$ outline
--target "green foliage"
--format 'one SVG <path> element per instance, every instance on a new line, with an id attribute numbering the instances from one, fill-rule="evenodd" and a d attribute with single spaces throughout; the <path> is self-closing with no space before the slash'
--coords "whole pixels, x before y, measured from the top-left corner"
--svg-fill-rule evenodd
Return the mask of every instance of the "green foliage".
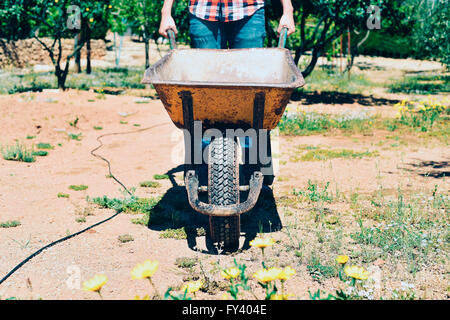
<path id="1" fill-rule="evenodd" d="M 295 62 L 298 63 L 301 57 L 307 52 L 311 52 L 311 57 L 307 66 L 302 72 L 305 77 L 309 76 L 316 65 L 318 58 L 329 50 L 332 42 L 349 29 L 352 30 L 363 31 L 367 30 L 366 23 L 369 17 L 366 9 L 371 5 L 378 5 L 382 12 L 389 12 L 389 19 L 383 23 L 384 27 L 388 21 L 394 21 L 400 14 L 400 4 L 393 0 L 380 1 L 360 0 L 292 0 L 294 11 L 294 18 L 297 24 L 297 30 L 288 40 L 288 46 L 295 50 Z M 268 36 L 268 45 L 275 46 L 278 40 L 275 30 L 278 25 L 278 21 L 282 13 L 281 6 L 278 0 L 267 0 Z"/>
<path id="2" fill-rule="evenodd" d="M 319 258 L 314 251 L 310 260 L 307 266 L 307 270 L 313 279 L 320 282 L 322 279 L 327 278 L 332 278 L 337 276 L 338 274 L 338 270 L 336 266 L 337 265 L 325 265 L 321 263 Z"/>
<path id="3" fill-rule="evenodd" d="M 33 155 L 34 150 L 33 149 L 29 149 L 24 145 L 18 142 L 17 141 L 16 145 L 12 146 L 1 147 L 1 149 L 2 155 L 5 160 L 17 161 L 28 162 L 34 162 L 36 159 L 34 153 Z"/>
<path id="4" fill-rule="evenodd" d="M 310 180 L 308 180 L 308 186 L 306 190 L 307 191 L 299 191 L 293 190 L 293 194 L 297 196 L 303 197 L 307 199 L 312 202 L 320 202 L 318 201 L 327 202 L 331 202 L 333 199 L 333 197 L 328 190 L 329 186 L 330 183 L 328 181 L 322 190 L 319 190 L 317 183 L 314 183 Z"/>
<path id="5" fill-rule="evenodd" d="M 21 225 L 20 221 L 14 220 L 12 221 L 8 221 L 0 223 L 0 228 L 9 228 L 16 227 Z"/>
<path id="6" fill-rule="evenodd" d="M 54 149 L 54 148 L 51 144 L 47 143 L 41 143 L 43 142 L 39 143 L 35 146 L 39 149 Z"/>
<path id="7" fill-rule="evenodd" d="M 176 259 L 175 263 L 178 267 L 183 268 L 187 268 L 189 269 L 195 266 L 196 265 L 198 260 L 195 258 L 184 257 L 180 257 Z"/>
<path id="8" fill-rule="evenodd" d="M 26 15 L 24 13 L 32 9 L 36 5 L 36 1 L 12 0 L 4 0 L 0 2 L 0 39 L 13 40 L 24 39 L 30 37 L 30 35 L 34 26 L 34 22 L 28 20 Z"/>
<path id="9" fill-rule="evenodd" d="M 57 196 L 59 198 L 68 198 L 71 196 L 68 194 L 62 193 L 58 193 Z"/>
<path id="10" fill-rule="evenodd" d="M 76 191 L 82 191 L 88 189 L 88 186 L 86 185 L 71 185 L 70 184 L 69 189 Z"/>
<path id="11" fill-rule="evenodd" d="M 156 180 L 169 179 L 169 176 L 166 174 L 156 174 L 152 177 Z"/>
<path id="12" fill-rule="evenodd" d="M 450 7 L 447 0 L 427 1 L 412 0 L 411 2 L 415 7 L 415 26 L 413 35 L 416 53 L 418 57 L 435 59 L 440 61 L 448 66 L 450 65 Z"/>
<path id="13" fill-rule="evenodd" d="M 111 16 L 109 20 L 113 31 L 123 34 L 126 30 L 129 26 L 134 33 L 143 37 L 151 38 L 155 40 L 160 37 L 158 32 L 159 28 L 163 1 L 145 0 L 113 0 L 112 3 L 113 8 Z M 188 4 L 189 0 L 178 0 L 173 3 L 172 16 L 176 22 L 179 33 L 176 41 L 188 42 Z"/>
<path id="14" fill-rule="evenodd" d="M 435 123 L 443 119 L 444 114 L 450 114 L 450 108 L 439 102 L 432 99 L 427 101 L 421 101 L 420 103 L 416 103 L 405 100 L 395 106 L 398 108 L 398 111 L 397 117 L 394 121 L 395 123 L 413 128 L 423 132 L 430 131 Z"/>
<path id="15" fill-rule="evenodd" d="M 159 236 L 161 238 L 168 238 L 180 240 L 183 239 L 187 239 L 187 235 L 184 227 L 177 229 L 167 229 L 161 232 Z"/>
<path id="16" fill-rule="evenodd" d="M 429 94 L 446 93 L 450 93 L 450 75 L 437 75 L 406 76 L 402 79 L 389 85 L 389 90 L 394 93 L 421 94 Z"/>
<path id="17" fill-rule="evenodd" d="M 86 217 L 79 217 L 75 219 L 76 222 L 81 223 L 85 223 L 86 221 Z"/>
<path id="18" fill-rule="evenodd" d="M 380 223 L 373 225 L 365 226 L 361 220 L 359 221 L 360 231 L 351 234 L 351 238 L 358 243 L 381 248 L 386 253 L 395 254 L 396 257 L 401 257 L 409 262 L 410 272 L 415 272 L 420 270 L 424 263 L 429 263 L 427 256 L 438 251 L 442 244 L 444 243 L 447 232 L 446 228 L 447 222 L 439 220 L 440 216 L 436 216 L 431 213 L 424 215 L 424 209 L 420 207 L 418 203 L 414 201 L 407 202 L 400 193 L 395 201 L 390 201 L 383 205 L 384 210 L 380 213 L 377 219 Z M 432 198 L 437 198 L 436 195 Z"/>
<path id="19" fill-rule="evenodd" d="M 73 133 L 69 133 L 68 135 L 69 139 L 75 140 L 77 141 L 81 141 L 81 139 L 82 133 L 75 134 Z"/>
<path id="20" fill-rule="evenodd" d="M 48 154 L 48 152 L 46 151 L 41 150 L 33 152 L 32 151 L 32 155 L 37 156 L 47 156 Z"/>
<path id="21" fill-rule="evenodd" d="M 317 149 L 309 151 L 301 156 L 299 160 L 306 161 L 320 161 L 332 159 L 337 158 L 358 158 L 360 159 L 364 157 L 373 157 L 379 155 L 378 151 L 371 152 L 367 151 L 363 152 L 356 152 L 352 150 L 346 149 L 333 150 L 323 149 Z"/>
<path id="22" fill-rule="evenodd" d="M 154 181 L 142 181 L 144 182 L 140 182 L 140 187 L 155 188 L 159 187 L 162 185 L 158 182 Z"/>
<path id="23" fill-rule="evenodd" d="M 414 57 L 416 53 L 413 41 L 411 37 L 394 34 L 383 32 L 376 31 L 370 33 L 366 41 L 363 42 L 359 49 L 359 54 L 365 55 L 378 56 L 397 58 L 403 58 Z M 361 37 L 356 37 L 353 41 L 357 42 L 362 41 L 362 34 Z"/>
<path id="24" fill-rule="evenodd" d="M 350 296 L 346 294 L 341 290 L 336 290 L 336 291 L 335 295 L 324 293 L 319 289 L 314 293 L 310 293 L 312 292 L 308 291 L 309 296 L 311 300 L 350 300 L 351 298 Z M 323 293 L 324 295 L 321 294 Z"/>
<path id="25" fill-rule="evenodd" d="M 358 130 L 363 131 L 368 129 L 373 119 L 363 112 L 351 113 L 347 113 L 342 115 L 334 116 L 312 112 L 302 112 L 300 113 L 285 113 L 278 125 L 281 134 L 288 135 L 306 135 L 310 133 L 317 133 L 326 131 L 330 129 L 353 130 Z"/>

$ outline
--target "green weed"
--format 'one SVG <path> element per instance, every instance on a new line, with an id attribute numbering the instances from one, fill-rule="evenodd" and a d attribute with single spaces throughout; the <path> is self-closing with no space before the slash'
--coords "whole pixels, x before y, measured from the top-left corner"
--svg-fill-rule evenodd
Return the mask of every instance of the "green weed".
<path id="1" fill-rule="evenodd" d="M 8 221 L 0 223 L 0 228 L 11 228 L 16 227 L 21 225 L 21 222 L 16 220 L 11 220 L 13 221 Z"/>
<path id="2" fill-rule="evenodd" d="M 29 149 L 24 145 L 17 142 L 16 145 L 3 147 L 1 149 L 2 155 L 5 160 L 15 161 L 30 162 L 35 162 L 36 158 L 33 154 L 33 149 Z"/>
<path id="3" fill-rule="evenodd" d="M 70 184 L 69 189 L 76 191 L 82 191 L 88 189 L 88 186 L 86 185 L 71 185 Z"/>

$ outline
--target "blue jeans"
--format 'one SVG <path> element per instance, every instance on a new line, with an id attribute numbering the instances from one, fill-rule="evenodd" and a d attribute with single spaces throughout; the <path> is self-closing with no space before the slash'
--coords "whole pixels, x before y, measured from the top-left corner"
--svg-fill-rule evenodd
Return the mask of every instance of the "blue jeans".
<path id="1" fill-rule="evenodd" d="M 266 35 L 265 26 L 265 12 L 263 7 L 255 12 L 252 16 L 240 20 L 228 22 L 219 22 L 203 20 L 189 13 L 191 47 L 195 48 L 222 49 L 262 48 L 264 44 L 264 39 Z"/>

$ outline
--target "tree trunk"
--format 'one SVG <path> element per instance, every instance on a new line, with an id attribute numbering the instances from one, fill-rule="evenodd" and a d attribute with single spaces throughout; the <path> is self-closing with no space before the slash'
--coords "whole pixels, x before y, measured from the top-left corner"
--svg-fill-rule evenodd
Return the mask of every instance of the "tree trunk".
<path id="1" fill-rule="evenodd" d="M 317 48 L 313 48 L 312 53 L 312 58 L 309 64 L 302 73 L 303 77 L 306 78 L 313 70 L 321 54 L 321 50 Z"/>
<path id="2" fill-rule="evenodd" d="M 77 51 L 79 52 L 75 55 L 75 71 L 76 73 L 80 73 L 82 72 L 81 65 L 81 51 Z M 76 49 L 81 42 L 81 31 L 76 35 L 74 43 L 74 50 Z"/>
<path id="3" fill-rule="evenodd" d="M 149 54 L 149 39 L 148 39 L 146 34 L 144 34 L 145 50 L 145 69 L 148 69 L 150 67 Z"/>
<path id="4" fill-rule="evenodd" d="M 87 63 L 86 68 L 86 72 L 87 74 L 91 74 L 91 32 L 90 25 L 88 24 L 86 24 L 86 35 L 85 33 L 86 39 L 86 61 Z"/>

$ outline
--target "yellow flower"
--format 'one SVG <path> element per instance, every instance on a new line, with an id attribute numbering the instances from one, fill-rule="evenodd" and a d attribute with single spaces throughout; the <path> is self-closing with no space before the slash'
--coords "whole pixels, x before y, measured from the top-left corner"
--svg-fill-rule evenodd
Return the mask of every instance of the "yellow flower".
<path id="1" fill-rule="evenodd" d="M 369 275 L 369 273 L 364 267 L 356 266 L 346 266 L 344 269 L 345 274 L 350 277 L 361 280 L 364 280 L 368 279 Z"/>
<path id="2" fill-rule="evenodd" d="M 90 18 L 89 20 L 91 23 L 94 22 L 94 18 Z"/>
<path id="3" fill-rule="evenodd" d="M 348 262 L 349 258 L 347 255 L 338 255 L 336 259 L 336 261 L 340 264 L 346 264 Z"/>
<path id="4" fill-rule="evenodd" d="M 273 294 L 272 296 L 271 294 L 270 300 L 289 300 L 289 297 L 293 296 L 293 294 Z"/>
<path id="5" fill-rule="evenodd" d="M 100 291 L 102 287 L 107 281 L 107 277 L 104 275 L 97 275 L 90 279 L 88 280 L 83 283 L 83 290 L 86 291 L 92 291 L 96 292 Z"/>
<path id="6" fill-rule="evenodd" d="M 274 244 L 275 242 L 275 240 L 271 238 L 257 238 L 249 242 L 251 247 L 265 248 Z"/>
<path id="7" fill-rule="evenodd" d="M 107 7 L 111 9 L 112 7 L 112 5 L 110 5 Z"/>
<path id="8" fill-rule="evenodd" d="M 86 11 L 90 11 L 90 9 L 88 8 L 86 8 Z"/>
<path id="9" fill-rule="evenodd" d="M 236 278 L 240 276 L 241 272 L 238 268 L 234 267 L 232 267 L 221 271 L 221 275 L 226 279 Z"/>
<path id="10" fill-rule="evenodd" d="M 134 300 L 150 300 L 150 299 L 149 295 L 145 295 L 145 296 L 141 298 L 140 296 L 135 296 Z"/>
<path id="11" fill-rule="evenodd" d="M 290 279 L 296 272 L 292 267 L 288 266 L 281 270 L 281 271 L 278 275 L 277 279 L 284 281 Z"/>
<path id="12" fill-rule="evenodd" d="M 131 272 L 132 279 L 140 279 L 149 278 L 153 276 L 156 272 L 159 264 L 158 261 L 153 261 L 147 260 L 141 264 L 137 264 L 133 270 Z"/>
<path id="13" fill-rule="evenodd" d="M 271 282 L 272 281 L 277 280 L 282 270 L 278 268 L 271 268 L 267 269 L 262 269 L 254 273 L 253 276 L 255 278 L 260 282 L 263 283 Z"/>
<path id="14" fill-rule="evenodd" d="M 190 282 L 184 285 L 181 289 L 184 293 L 187 289 L 187 293 L 193 293 L 198 291 L 203 286 L 203 282 L 200 280 L 196 280 L 198 281 Z"/>

